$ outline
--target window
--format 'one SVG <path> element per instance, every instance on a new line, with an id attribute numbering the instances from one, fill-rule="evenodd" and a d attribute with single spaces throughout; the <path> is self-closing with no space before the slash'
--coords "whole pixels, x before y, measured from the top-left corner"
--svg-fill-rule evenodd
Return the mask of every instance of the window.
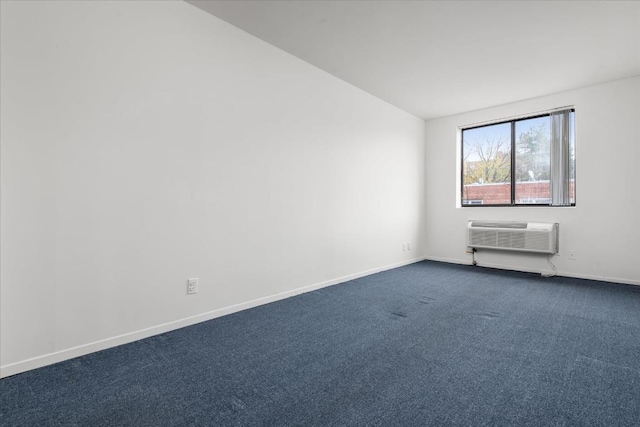
<path id="1" fill-rule="evenodd" d="M 545 114 L 462 129 L 462 206 L 514 206 L 521 205 L 554 206 L 575 206 L 575 152 L 574 109 L 567 109 Z"/>

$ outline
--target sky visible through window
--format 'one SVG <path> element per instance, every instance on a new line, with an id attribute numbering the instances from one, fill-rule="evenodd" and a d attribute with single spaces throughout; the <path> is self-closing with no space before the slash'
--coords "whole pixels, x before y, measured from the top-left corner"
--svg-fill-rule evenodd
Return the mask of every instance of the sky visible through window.
<path id="1" fill-rule="evenodd" d="M 487 153 L 491 149 L 490 145 L 495 145 L 495 141 L 503 141 L 504 146 L 508 151 L 511 131 L 510 123 L 504 123 L 504 124 L 485 126 L 464 131 L 464 151 L 465 161 L 473 162 L 482 160 L 483 153 Z"/>
<path id="2" fill-rule="evenodd" d="M 482 146 L 485 151 L 489 148 L 488 143 L 502 139 L 506 144 L 506 149 L 510 151 L 509 147 L 511 135 L 511 127 L 509 122 L 496 125 L 489 125 L 463 131 L 464 135 L 465 161 L 477 161 L 481 160 L 477 150 L 471 150 L 467 153 L 467 149 L 474 146 Z M 550 120 L 548 116 L 525 120 L 530 127 L 535 127 L 546 124 L 548 130 Z M 519 136 L 517 128 L 516 135 L 517 139 Z"/>

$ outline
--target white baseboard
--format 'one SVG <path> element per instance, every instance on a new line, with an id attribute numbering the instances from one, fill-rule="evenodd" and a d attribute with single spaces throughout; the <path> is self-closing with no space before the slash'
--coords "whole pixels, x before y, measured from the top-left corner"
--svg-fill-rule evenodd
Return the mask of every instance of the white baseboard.
<path id="1" fill-rule="evenodd" d="M 557 276 L 569 277 L 599 281 L 627 284 L 640 286 L 640 281 L 620 278 L 599 276 L 587 275 L 558 271 Z M 516 267 L 509 265 L 498 264 L 482 262 L 478 262 L 478 266 L 492 268 L 533 273 L 548 273 L 548 271 L 542 272 L 539 270 Z M 427 260 L 466 265 L 472 265 L 470 261 L 466 260 L 437 257 L 428 256 L 423 259 Z"/>
<path id="2" fill-rule="evenodd" d="M 2 366 L 0 366 L 0 378 L 3 378 L 88 354 L 125 344 L 199 323 L 254 307 L 281 300 L 297 295 L 338 284 L 383 271 L 407 265 L 424 260 L 424 256 L 412 259 L 333 279 L 265 297 L 218 309 L 193 316 L 116 336 L 86 344 Z"/>

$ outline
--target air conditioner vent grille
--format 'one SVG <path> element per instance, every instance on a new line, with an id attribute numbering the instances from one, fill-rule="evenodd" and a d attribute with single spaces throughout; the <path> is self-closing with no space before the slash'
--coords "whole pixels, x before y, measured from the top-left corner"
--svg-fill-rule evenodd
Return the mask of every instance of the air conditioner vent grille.
<path id="1" fill-rule="evenodd" d="M 507 227 L 498 227 L 497 224 L 506 224 L 495 221 L 469 221 L 468 228 L 468 247 L 532 252 L 553 254 L 558 252 L 558 224 L 549 223 L 523 223 L 509 222 Z M 488 226 L 480 226 L 480 224 L 488 224 Z M 525 227 L 520 227 L 522 223 Z"/>

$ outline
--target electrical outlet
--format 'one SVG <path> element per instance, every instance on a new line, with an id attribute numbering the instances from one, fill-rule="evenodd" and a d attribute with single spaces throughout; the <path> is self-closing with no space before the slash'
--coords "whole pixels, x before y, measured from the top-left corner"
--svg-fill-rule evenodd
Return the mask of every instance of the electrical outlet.
<path id="1" fill-rule="evenodd" d="M 197 278 L 189 278 L 188 281 L 187 294 L 189 295 L 198 293 L 198 285 L 199 279 Z"/>
<path id="2" fill-rule="evenodd" d="M 410 251 L 411 249 L 411 243 L 409 242 L 407 242 L 406 247 L 407 247 L 407 251 Z"/>
<path id="3" fill-rule="evenodd" d="M 569 251 L 568 254 L 568 260 L 576 260 L 576 252 L 574 251 Z"/>

